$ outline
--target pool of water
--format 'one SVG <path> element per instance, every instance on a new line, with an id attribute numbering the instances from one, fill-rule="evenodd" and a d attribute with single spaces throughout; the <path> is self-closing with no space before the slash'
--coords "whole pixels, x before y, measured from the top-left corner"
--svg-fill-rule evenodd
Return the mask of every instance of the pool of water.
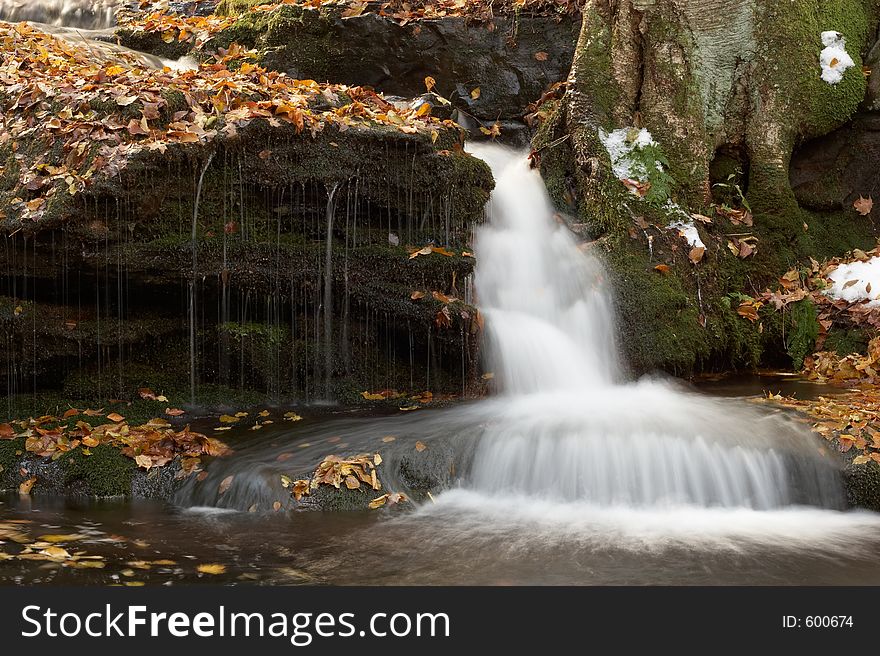
<path id="1" fill-rule="evenodd" d="M 465 584 L 496 585 L 544 584 L 613 585 L 627 584 L 720 585 L 879 585 L 880 573 L 875 554 L 880 550 L 880 514 L 793 506 L 759 512 L 751 509 L 668 504 L 655 508 L 567 501 L 520 494 L 494 495 L 467 489 L 453 489 L 422 505 L 408 504 L 372 512 L 294 512 L 281 484 L 247 492 L 261 499 L 257 512 L 244 511 L 253 499 L 244 498 L 221 509 L 215 493 L 194 507 L 139 501 L 91 501 L 11 494 L 0 497 L 0 584 L 174 585 L 183 583 L 380 585 Z M 325 409 L 293 424 L 280 422 L 257 433 L 245 429 L 223 433 L 238 450 L 230 459 L 209 464 L 205 485 L 214 489 L 229 470 L 245 479 L 262 477 L 277 483 L 280 473 L 302 467 L 342 448 L 368 451 L 410 448 L 418 438 L 431 447 L 439 435 L 481 423 L 472 403 L 449 408 L 388 415 Z M 725 398 L 760 394 L 763 382 L 737 380 L 732 388 L 716 382 L 712 393 Z M 200 497 L 190 492 L 187 503 L 198 504 Z M 742 404 L 740 399 L 726 398 L 723 403 Z M 282 508 L 271 510 L 276 496 Z"/>
<path id="2" fill-rule="evenodd" d="M 59 561 L 10 559 L 0 562 L 0 583 L 7 585 L 53 584 L 58 585 L 168 585 L 197 583 L 318 585 L 467 585 L 573 584 L 578 585 L 668 584 L 675 585 L 879 585 L 880 571 L 875 558 L 880 544 L 880 522 L 875 514 L 801 509 L 776 512 L 672 510 L 665 514 L 583 507 L 574 522 L 568 509 L 558 514 L 526 499 L 486 505 L 485 500 L 458 491 L 433 505 L 409 512 L 318 513 L 314 512 L 258 514 L 202 508 L 182 509 L 151 503 L 79 503 L 54 499 L 4 497 L 0 506 L 0 527 L 14 527 L 19 542 L 6 539 L 0 550 L 14 554 L 46 536 L 68 537 L 61 545 L 73 558 L 94 559 L 104 567 L 79 568 Z"/>

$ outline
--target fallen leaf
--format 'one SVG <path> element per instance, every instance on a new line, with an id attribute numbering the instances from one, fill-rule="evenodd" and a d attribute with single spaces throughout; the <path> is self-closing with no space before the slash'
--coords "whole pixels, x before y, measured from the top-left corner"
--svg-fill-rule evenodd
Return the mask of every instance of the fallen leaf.
<path id="1" fill-rule="evenodd" d="M 425 85 L 428 92 L 432 91 L 436 85 L 436 81 L 432 76 L 427 76 L 424 80 Z"/>
<path id="2" fill-rule="evenodd" d="M 481 90 L 478 86 L 470 92 L 470 96 L 472 100 L 476 100 L 480 98 L 481 94 Z"/>
<path id="3" fill-rule="evenodd" d="M 417 452 L 423 452 L 426 448 L 427 450 L 427 445 L 420 441 L 416 441 L 415 448 Z"/>
<path id="4" fill-rule="evenodd" d="M 691 249 L 688 257 L 693 264 L 698 264 L 702 260 L 705 253 L 705 247 L 695 247 Z"/>
<path id="5" fill-rule="evenodd" d="M 227 492 L 231 485 L 234 479 L 234 475 L 229 475 L 222 480 L 218 488 L 218 492 L 221 496 Z"/>
<path id="6" fill-rule="evenodd" d="M 29 495 L 34 485 L 37 481 L 37 477 L 31 477 L 19 485 L 19 493 L 23 495 Z"/>
<path id="7" fill-rule="evenodd" d="M 664 264 L 659 264 L 654 267 L 654 270 L 664 275 L 668 275 L 671 271 L 671 269 L 668 265 Z"/>
<path id="8" fill-rule="evenodd" d="M 870 214 L 873 208 L 873 200 L 871 196 L 864 198 L 860 195 L 858 199 L 854 201 L 853 206 L 857 212 L 863 216 Z"/>
<path id="9" fill-rule="evenodd" d="M 196 567 L 198 572 L 206 574 L 217 575 L 225 573 L 227 569 L 225 565 L 219 564 L 201 564 Z"/>
<path id="10" fill-rule="evenodd" d="M 110 413 L 105 417 L 109 420 L 113 422 L 117 423 L 121 422 L 125 420 L 125 417 L 116 413 Z"/>
<path id="11" fill-rule="evenodd" d="M 536 60 L 540 62 L 546 62 L 549 56 L 548 53 L 543 51 L 539 51 L 534 54 L 535 61 Z"/>
<path id="12" fill-rule="evenodd" d="M 167 415 L 176 417 L 185 414 L 185 410 L 174 408 L 165 408 L 165 414 Z"/>

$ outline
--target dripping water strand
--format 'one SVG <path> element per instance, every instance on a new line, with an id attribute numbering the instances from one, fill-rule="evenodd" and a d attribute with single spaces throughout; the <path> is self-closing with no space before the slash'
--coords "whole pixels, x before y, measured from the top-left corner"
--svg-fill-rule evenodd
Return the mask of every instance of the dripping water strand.
<path id="1" fill-rule="evenodd" d="M 195 405 L 196 389 L 196 292 L 198 246 L 197 241 L 197 232 L 200 203 L 205 175 L 214 157 L 215 153 L 211 151 L 200 173 L 197 186 L 193 212 L 191 235 L 192 261 L 191 279 L 189 284 L 188 305 L 190 377 L 190 402 Z"/>

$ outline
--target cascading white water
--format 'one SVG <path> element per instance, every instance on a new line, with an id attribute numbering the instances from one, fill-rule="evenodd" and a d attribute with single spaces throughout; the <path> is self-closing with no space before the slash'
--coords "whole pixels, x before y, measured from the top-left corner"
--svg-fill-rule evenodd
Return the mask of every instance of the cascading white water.
<path id="1" fill-rule="evenodd" d="M 32 21 L 51 25 L 76 27 L 90 29 L 99 29 L 114 26 L 117 9 L 123 4 L 123 0 L 0 0 L 0 19 L 12 22 L 23 21 Z"/>
<path id="2" fill-rule="evenodd" d="M 557 220 L 542 180 L 523 156 L 495 145 L 474 145 L 469 149 L 492 167 L 497 182 L 488 210 L 488 224 L 478 232 L 476 287 L 489 338 L 489 357 L 504 395 L 494 401 L 493 417 L 479 440 L 465 488 L 496 495 L 522 495 L 567 502 L 584 502 L 605 506 L 683 506 L 772 509 L 800 503 L 837 508 L 841 502 L 839 477 L 832 460 L 818 454 L 814 439 L 784 419 L 685 392 L 657 380 L 619 384 L 612 311 L 601 263 L 578 247 L 571 233 Z"/>

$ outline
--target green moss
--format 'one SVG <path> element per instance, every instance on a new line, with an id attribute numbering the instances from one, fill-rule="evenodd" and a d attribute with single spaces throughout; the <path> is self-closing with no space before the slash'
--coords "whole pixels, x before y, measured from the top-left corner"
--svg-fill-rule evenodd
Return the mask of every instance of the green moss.
<path id="1" fill-rule="evenodd" d="M 131 484 L 132 476 L 137 467 L 133 460 L 123 455 L 117 448 L 107 445 L 100 445 L 90 450 L 91 455 L 85 455 L 81 447 L 66 453 L 58 459 L 58 464 L 62 468 L 65 486 L 76 488 L 83 487 L 91 495 L 103 497 L 126 495 L 131 495 Z"/>
<path id="2" fill-rule="evenodd" d="M 787 345 L 787 352 L 791 358 L 794 370 L 801 370 L 805 357 L 813 353 L 816 340 L 819 334 L 820 328 L 816 317 L 817 313 L 814 303 L 809 298 L 804 300 L 791 304 L 791 327 L 792 331 L 789 337 Z"/>
<path id="3" fill-rule="evenodd" d="M 862 355 L 866 354 L 869 338 L 863 329 L 858 328 L 848 329 L 835 327 L 830 330 L 825 340 L 824 350 L 834 351 L 842 357 L 852 354 L 858 354 Z"/>
<path id="4" fill-rule="evenodd" d="M 13 489 L 17 487 L 20 482 L 20 476 L 18 471 L 20 460 L 25 451 L 25 438 L 18 438 L 13 440 L 0 440 L 0 490 L 5 489 Z"/>
<path id="5" fill-rule="evenodd" d="M 612 284 L 618 311 L 619 346 L 625 353 L 632 368 L 639 372 L 660 368 L 676 373 L 690 373 L 697 361 L 708 358 L 711 350 L 699 321 L 699 310 L 677 276 L 660 274 L 639 254 L 631 251 L 627 245 L 620 244 L 605 255 L 612 277 Z"/>

